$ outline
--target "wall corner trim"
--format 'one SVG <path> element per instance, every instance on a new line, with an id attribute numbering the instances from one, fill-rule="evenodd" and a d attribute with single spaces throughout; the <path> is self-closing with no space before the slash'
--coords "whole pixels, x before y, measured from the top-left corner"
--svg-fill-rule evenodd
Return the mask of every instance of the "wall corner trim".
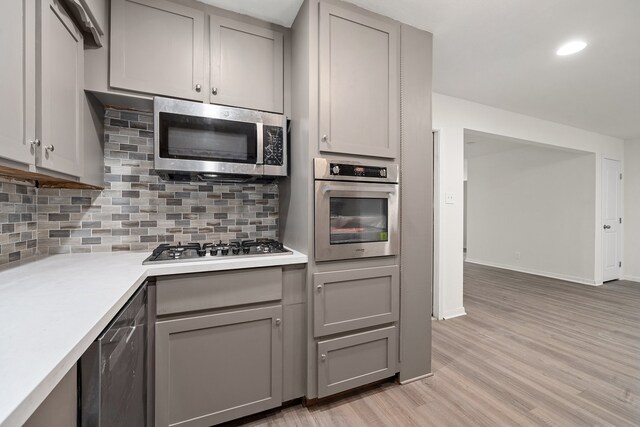
<path id="1" fill-rule="evenodd" d="M 450 310 L 442 314 L 442 320 L 447 320 L 452 319 L 458 317 L 464 316 L 467 314 L 464 307 L 460 307 L 453 310 Z"/>

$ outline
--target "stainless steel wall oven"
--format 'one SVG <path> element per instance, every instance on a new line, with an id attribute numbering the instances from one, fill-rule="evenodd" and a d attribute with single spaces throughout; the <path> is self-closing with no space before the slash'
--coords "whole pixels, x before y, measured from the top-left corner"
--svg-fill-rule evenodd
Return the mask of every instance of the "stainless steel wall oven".
<path id="1" fill-rule="evenodd" d="M 398 166 L 394 164 L 382 166 L 371 166 L 352 161 L 334 160 L 316 158 L 314 162 L 315 182 L 315 261 L 322 261 L 393 255 L 397 255 L 399 250 L 398 187 Z"/>

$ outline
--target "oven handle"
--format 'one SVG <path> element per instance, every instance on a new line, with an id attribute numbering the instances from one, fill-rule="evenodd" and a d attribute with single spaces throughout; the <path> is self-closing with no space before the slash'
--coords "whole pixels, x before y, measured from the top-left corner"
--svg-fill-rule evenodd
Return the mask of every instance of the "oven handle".
<path id="1" fill-rule="evenodd" d="M 257 135 L 257 148 L 256 165 L 262 165 L 264 161 L 264 143 L 263 138 L 264 134 L 263 129 L 263 123 L 256 123 Z"/>
<path id="2" fill-rule="evenodd" d="M 346 186 L 334 187 L 330 185 L 325 185 L 320 189 L 323 195 L 330 191 L 353 192 L 376 193 L 380 193 L 395 194 L 398 190 L 395 188 L 396 184 L 391 184 L 395 187 L 391 189 L 385 186 L 378 186 L 376 187 L 367 185 L 367 188 L 352 186 L 353 187 Z"/>

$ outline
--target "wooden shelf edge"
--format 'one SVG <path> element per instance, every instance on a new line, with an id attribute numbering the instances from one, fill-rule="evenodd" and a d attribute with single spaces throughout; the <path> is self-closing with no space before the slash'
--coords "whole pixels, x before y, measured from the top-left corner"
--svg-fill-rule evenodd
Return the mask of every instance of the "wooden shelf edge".
<path id="1" fill-rule="evenodd" d="M 4 166 L 0 166 L 0 177 L 17 180 L 31 182 L 35 187 L 43 188 L 83 189 L 102 190 L 105 188 L 98 186 L 84 183 L 55 177 L 40 173 L 26 171 Z"/>

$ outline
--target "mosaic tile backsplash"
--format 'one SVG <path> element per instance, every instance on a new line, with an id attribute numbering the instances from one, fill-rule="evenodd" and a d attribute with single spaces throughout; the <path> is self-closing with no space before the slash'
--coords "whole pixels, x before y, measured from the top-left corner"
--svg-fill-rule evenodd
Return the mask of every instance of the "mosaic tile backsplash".
<path id="1" fill-rule="evenodd" d="M 107 109 L 105 117 L 105 190 L 40 189 L 12 184 L 0 184 L 0 222 L 2 226 L 0 264 L 33 255 L 36 251 L 40 254 L 149 250 L 164 242 L 184 242 L 227 241 L 263 237 L 278 238 L 278 183 L 224 184 L 171 182 L 161 180 L 153 171 L 153 149 L 152 114 Z"/>
<path id="2" fill-rule="evenodd" d="M 32 186 L 0 181 L 0 265 L 10 262 L 28 258 L 36 254 L 37 244 L 36 189 Z"/>

